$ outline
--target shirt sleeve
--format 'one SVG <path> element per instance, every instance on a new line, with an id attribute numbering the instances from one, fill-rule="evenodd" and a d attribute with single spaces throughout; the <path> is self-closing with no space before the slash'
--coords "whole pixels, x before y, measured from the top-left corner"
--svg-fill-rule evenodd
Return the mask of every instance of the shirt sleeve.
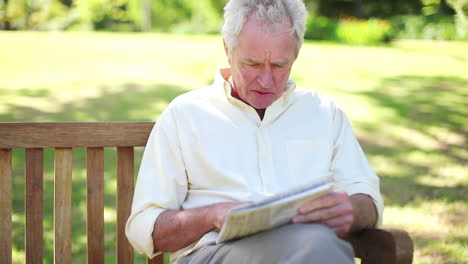
<path id="1" fill-rule="evenodd" d="M 152 235 L 155 221 L 162 212 L 167 209 L 179 210 L 187 194 L 187 180 L 184 163 L 181 153 L 177 129 L 177 125 L 172 110 L 168 107 L 159 118 L 151 133 L 144 152 L 139 171 L 134 194 L 131 212 L 126 224 L 125 230 L 127 238 L 137 252 L 144 253 L 151 258 L 162 253 L 155 250 Z"/>
<path id="2" fill-rule="evenodd" d="M 331 174 L 335 182 L 335 189 L 344 191 L 351 195 L 360 193 L 369 195 L 372 198 L 377 210 L 378 216 L 377 227 L 382 226 L 383 202 L 379 189 L 379 179 L 370 166 L 366 157 L 354 134 L 349 121 L 344 113 L 341 109 L 336 108 L 333 121 L 334 143 L 333 155 L 331 167 Z"/>

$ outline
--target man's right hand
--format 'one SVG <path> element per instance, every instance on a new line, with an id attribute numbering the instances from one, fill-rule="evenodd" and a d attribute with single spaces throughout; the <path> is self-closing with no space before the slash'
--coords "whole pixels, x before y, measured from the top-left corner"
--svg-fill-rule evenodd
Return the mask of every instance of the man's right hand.
<path id="1" fill-rule="evenodd" d="M 210 211 L 212 215 L 212 221 L 214 226 L 214 230 L 217 231 L 221 230 L 222 227 L 226 218 L 226 217 L 232 208 L 247 203 L 245 202 L 226 202 L 224 203 L 220 203 L 212 205 L 212 210 Z"/>

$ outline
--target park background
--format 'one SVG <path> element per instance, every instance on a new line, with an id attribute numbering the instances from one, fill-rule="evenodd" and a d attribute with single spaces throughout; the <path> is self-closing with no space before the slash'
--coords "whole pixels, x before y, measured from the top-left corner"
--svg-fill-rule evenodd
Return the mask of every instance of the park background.
<path id="1" fill-rule="evenodd" d="M 467 105 L 468 99 L 468 0 L 307 0 L 306 4 L 309 12 L 306 40 L 291 74 L 300 87 L 317 90 L 334 98 L 347 114 L 371 164 L 381 178 L 381 189 L 385 200 L 384 227 L 408 230 L 415 241 L 415 263 L 468 263 L 468 167 Z M 33 121 L 154 121 L 173 98 L 182 93 L 210 84 L 218 67 L 227 65 L 219 32 L 225 0 L 0 0 L 0 122 Z M 85 150 L 77 148 L 74 152 L 73 191 L 73 256 L 77 264 L 86 262 L 86 195 Z M 13 211 L 13 263 L 24 263 L 24 151 L 14 150 Z M 105 230 L 106 263 L 115 263 L 115 196 L 116 186 L 115 149 L 106 149 Z M 53 150 L 46 150 L 44 184 L 44 263 L 53 263 Z M 144 256 L 135 256 L 137 263 L 144 263 Z M 136 153 L 138 161 L 142 154 L 142 147 Z"/>

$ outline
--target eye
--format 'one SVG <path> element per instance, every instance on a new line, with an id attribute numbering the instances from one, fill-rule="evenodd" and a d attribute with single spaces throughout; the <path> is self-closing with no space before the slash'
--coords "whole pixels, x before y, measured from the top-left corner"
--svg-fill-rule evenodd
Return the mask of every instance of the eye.
<path id="1" fill-rule="evenodd" d="M 250 67 L 257 67 L 260 65 L 257 63 L 246 63 L 244 64 Z"/>
<path id="2" fill-rule="evenodd" d="M 273 64 L 273 67 L 276 68 L 280 69 L 285 67 L 285 65 L 279 64 Z"/>

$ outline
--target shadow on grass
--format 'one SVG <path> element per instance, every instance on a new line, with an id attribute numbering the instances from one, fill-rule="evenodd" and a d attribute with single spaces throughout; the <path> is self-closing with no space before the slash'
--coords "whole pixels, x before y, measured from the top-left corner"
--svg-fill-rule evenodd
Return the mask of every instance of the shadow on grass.
<path id="1" fill-rule="evenodd" d="M 56 110 L 38 109 L 31 106 L 19 106 L 12 104 L 6 105 L 7 109 L 4 114 L 0 114 L 1 122 L 41 121 L 154 121 L 168 103 L 178 95 L 187 91 L 181 87 L 168 85 L 141 86 L 136 84 L 127 84 L 112 88 L 105 86 L 100 87 L 97 97 L 86 98 L 62 104 L 58 103 Z M 78 148 L 73 150 L 73 159 L 72 228 L 72 251 L 74 263 L 86 263 L 86 150 Z M 105 247 L 106 263 L 115 263 L 116 221 L 115 217 L 116 171 L 116 150 L 111 148 L 105 148 L 105 184 L 104 188 L 105 220 Z M 18 149 L 13 152 L 13 242 L 14 252 L 20 252 L 15 263 L 24 263 L 24 232 L 25 215 L 24 210 L 24 170 L 25 150 Z M 53 149 L 44 149 L 44 179 L 43 184 L 44 194 L 44 263 L 53 263 L 53 211 L 54 189 L 53 168 L 54 153 Z M 18 95 L 30 97 L 48 99 L 51 95 L 47 89 L 34 90 L 28 89 L 22 89 L 18 91 Z M 137 170 L 143 148 L 137 148 L 135 153 L 136 158 L 135 171 Z M 136 257 L 136 263 L 144 263 L 145 258 L 140 255 Z"/>
<path id="2" fill-rule="evenodd" d="M 422 262 L 425 263 L 433 263 L 456 264 L 465 263 L 466 257 L 466 246 L 468 243 L 468 235 L 459 233 L 455 234 L 447 239 L 446 237 L 440 235 L 436 232 L 430 234 L 422 234 L 416 233 L 411 235 L 416 242 L 416 247 L 420 248 L 423 255 L 430 256 L 431 262 Z"/>
<path id="3" fill-rule="evenodd" d="M 71 101 L 61 104 L 59 102 L 56 109 L 49 111 L 46 109 L 39 109 L 32 106 L 21 106 L 10 103 L 5 106 L 7 111 L 0 115 L 1 122 L 27 121 L 135 121 L 154 120 L 156 116 L 148 118 L 154 108 L 154 114 L 159 114 L 164 107 L 178 95 L 187 91 L 182 87 L 171 85 L 163 85 L 143 86 L 131 83 L 116 87 L 102 86 L 99 89 L 98 96 Z M 19 89 L 18 94 L 22 96 L 48 98 L 51 94 L 45 89 L 40 89 L 38 92 L 30 89 Z M 158 104 L 162 107 L 157 108 Z"/>
<path id="4" fill-rule="evenodd" d="M 467 235 L 459 235 L 464 229 L 463 215 L 467 214 L 468 180 L 467 170 L 468 156 L 467 148 L 468 140 L 468 110 L 466 103 L 468 99 L 468 79 L 442 76 L 425 77 L 421 76 L 399 76 L 383 79 L 373 90 L 359 93 L 353 95 L 361 96 L 374 105 L 373 110 L 384 114 L 379 122 L 369 123 L 359 122 L 356 126 L 367 131 L 358 137 L 368 157 L 373 161 L 381 180 L 381 189 L 386 205 L 400 207 L 424 208 L 433 204 L 442 204 L 447 208 L 437 215 L 431 212 L 427 212 L 428 219 L 434 217 L 444 223 L 442 229 L 447 231 L 432 230 L 428 232 L 418 226 L 418 222 L 404 227 L 410 232 L 414 240 L 416 252 L 422 258 L 441 263 L 461 263 L 465 258 L 464 248 L 466 247 Z M 403 221 L 407 220 L 405 215 L 401 215 Z M 398 223 L 398 218 L 392 220 Z"/>
<path id="5" fill-rule="evenodd" d="M 386 204 L 402 206 L 410 202 L 433 200 L 443 200 L 447 202 L 465 202 L 468 195 L 468 189 L 465 181 L 452 184 L 448 182 L 442 186 L 422 183 L 421 178 L 426 177 L 435 178 L 440 177 L 439 172 L 436 167 L 441 164 L 430 160 L 439 161 L 444 159 L 445 165 L 462 166 L 467 163 L 468 125 L 467 119 L 468 113 L 466 102 L 468 102 L 468 79 L 453 77 L 442 77 L 400 76 L 392 78 L 383 79 L 375 90 L 357 93 L 376 105 L 376 110 L 391 111 L 392 115 L 379 123 L 359 123 L 358 127 L 363 127 L 371 133 L 373 137 L 358 137 L 368 156 L 382 156 L 386 159 L 391 160 L 399 167 L 399 175 L 392 175 L 388 173 L 379 173 L 382 181 L 382 191 L 386 199 Z M 410 132 L 410 134 L 396 137 L 389 132 L 388 128 L 393 129 L 404 128 L 401 133 Z M 391 146 L 379 144 L 376 139 L 383 140 L 393 141 Z M 407 158 L 416 153 L 420 156 L 419 160 Z M 433 147 L 428 148 L 426 143 L 429 139 Z M 418 142 L 418 137 L 424 137 L 425 141 Z M 378 128 L 385 124 L 385 129 Z M 459 177 L 463 175 L 452 175 Z"/>

